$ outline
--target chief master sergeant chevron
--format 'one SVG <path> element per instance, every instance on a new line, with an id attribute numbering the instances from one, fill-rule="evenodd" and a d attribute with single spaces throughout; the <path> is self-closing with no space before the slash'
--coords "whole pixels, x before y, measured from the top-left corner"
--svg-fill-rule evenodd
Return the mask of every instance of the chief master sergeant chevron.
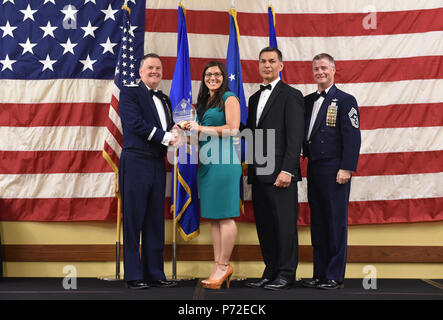
<path id="1" fill-rule="evenodd" d="M 359 125 L 359 114 L 357 102 L 353 96 L 338 89 L 334 84 L 335 66 L 333 57 L 325 53 L 313 57 L 313 76 L 319 90 L 305 97 L 306 112 L 305 135 L 303 147 L 303 156 L 309 158 L 307 175 L 308 191 L 308 198 L 311 214 L 311 239 L 314 250 L 314 260 L 313 279 L 302 284 L 307 287 L 314 287 L 322 289 L 335 289 L 342 288 L 345 274 L 347 243 L 347 230 L 348 208 L 352 172 L 356 172 L 361 143 L 361 135 Z"/>
<path id="2" fill-rule="evenodd" d="M 151 53 L 144 56 L 140 63 L 139 73 L 141 80 L 138 84 L 123 87 L 120 94 L 119 109 L 123 130 L 123 148 L 119 165 L 119 181 L 123 205 L 124 277 L 128 287 L 134 289 L 144 289 L 149 286 L 164 287 L 176 286 L 175 282 L 166 281 L 164 270 L 163 252 L 164 244 L 164 206 L 166 175 L 166 171 L 164 158 L 166 154 L 168 145 L 176 144 L 177 136 L 174 131 L 170 132 L 174 125 L 171 114 L 171 104 L 168 97 L 157 89 L 162 78 L 162 64 L 159 56 Z M 140 233 L 142 238 L 140 255 L 139 247 Z"/>

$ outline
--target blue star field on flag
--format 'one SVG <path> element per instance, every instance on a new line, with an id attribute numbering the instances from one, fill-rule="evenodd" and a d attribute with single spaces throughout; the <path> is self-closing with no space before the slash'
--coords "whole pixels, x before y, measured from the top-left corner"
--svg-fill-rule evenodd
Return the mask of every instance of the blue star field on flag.
<path id="1" fill-rule="evenodd" d="M 128 81 L 134 81 L 138 74 L 138 62 L 143 54 L 145 7 L 145 1 L 128 0 L 128 6 L 135 14 L 131 14 L 131 20 L 128 32 L 133 38 L 122 39 L 123 0 L 111 1 L 81 0 L 73 0 L 68 2 L 51 0 L 22 1 L 16 0 L 5 0 L 0 5 L 0 79 L 71 79 L 75 78 L 100 79 L 113 79 L 119 51 L 122 44 L 127 46 L 127 53 Z"/>

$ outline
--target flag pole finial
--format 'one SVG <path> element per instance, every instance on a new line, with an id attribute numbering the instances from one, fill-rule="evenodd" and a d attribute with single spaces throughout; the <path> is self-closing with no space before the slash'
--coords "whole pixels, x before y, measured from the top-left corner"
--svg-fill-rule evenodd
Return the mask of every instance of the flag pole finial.
<path id="1" fill-rule="evenodd" d="M 131 11 L 127 4 L 128 0 L 125 0 L 123 6 L 122 4 L 122 9 L 125 10 L 127 10 L 130 15 L 130 13 Z"/>
<path id="2" fill-rule="evenodd" d="M 179 2 L 178 6 L 182 8 L 184 14 L 186 15 L 186 10 L 183 4 L 182 5 L 182 1 L 179 1 Z"/>

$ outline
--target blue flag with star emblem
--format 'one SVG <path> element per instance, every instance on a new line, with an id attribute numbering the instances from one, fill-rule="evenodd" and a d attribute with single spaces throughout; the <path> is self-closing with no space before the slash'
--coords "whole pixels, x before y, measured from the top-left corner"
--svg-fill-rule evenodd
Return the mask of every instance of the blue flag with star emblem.
<path id="1" fill-rule="evenodd" d="M 177 171 L 177 187 L 175 212 L 172 213 L 177 222 L 178 229 L 184 240 L 189 240 L 199 235 L 200 216 L 200 212 L 197 185 L 197 152 L 195 148 L 187 149 L 186 144 L 178 149 L 178 162 L 173 169 Z M 185 10 L 183 6 L 179 4 L 178 11 L 178 31 L 177 54 L 177 59 L 170 92 L 170 99 L 173 110 L 179 103 L 183 99 L 192 104 L 192 92 L 188 42 L 185 15 Z M 171 198 L 171 202 L 173 202 L 174 196 L 174 174 L 173 174 Z M 174 206 L 170 207 L 174 210 Z"/>
<path id="2" fill-rule="evenodd" d="M 239 31 L 237 22 L 236 11 L 233 7 L 229 10 L 230 20 L 230 24 L 228 48 L 227 52 L 226 65 L 229 81 L 229 88 L 239 98 L 241 113 L 241 123 L 245 126 L 247 118 L 247 107 L 243 87 L 242 75 L 241 68 Z M 240 158 L 243 166 L 245 157 L 245 141 L 236 138 L 234 141 L 237 152 L 240 153 Z M 241 212 L 244 213 L 244 199 L 243 178 L 242 174 L 240 181 L 240 204 Z"/>
<path id="3" fill-rule="evenodd" d="M 229 12 L 230 16 L 230 27 L 228 48 L 227 52 L 226 67 L 228 74 L 229 82 L 229 86 L 230 90 L 236 94 L 240 101 L 241 113 L 241 121 L 245 126 L 247 118 L 247 112 L 246 101 L 243 88 L 240 53 L 239 52 L 240 47 L 238 26 L 236 16 L 236 10 L 231 8 Z"/>

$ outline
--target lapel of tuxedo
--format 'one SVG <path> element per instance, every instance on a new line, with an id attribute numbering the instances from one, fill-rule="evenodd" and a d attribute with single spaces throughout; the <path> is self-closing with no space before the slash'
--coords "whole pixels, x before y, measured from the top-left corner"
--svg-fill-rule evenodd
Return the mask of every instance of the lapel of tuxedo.
<path id="1" fill-rule="evenodd" d="M 168 102 L 167 96 L 164 93 L 162 97 L 162 102 L 164 107 L 167 121 L 167 129 L 168 131 L 170 126 L 173 121 L 172 111 L 172 107 Z"/>
<path id="2" fill-rule="evenodd" d="M 259 119 L 257 127 L 260 126 L 266 116 L 271 108 L 271 107 L 279 93 L 281 89 L 283 82 L 280 80 L 276 85 L 266 103 Z"/>
<path id="3" fill-rule="evenodd" d="M 311 94 L 306 98 L 305 103 L 306 109 L 305 126 L 304 131 L 305 129 L 305 137 L 307 137 L 309 130 L 310 123 L 312 115 L 314 100 L 314 94 Z"/>
<path id="4" fill-rule="evenodd" d="M 311 138 L 315 133 L 319 128 L 320 128 L 322 123 L 326 123 L 326 116 L 328 107 L 331 103 L 332 100 L 335 95 L 336 90 L 335 83 L 330 89 L 323 102 L 318 113 L 311 134 Z"/>
<path id="5" fill-rule="evenodd" d="M 161 123 L 156 106 L 155 105 L 153 98 L 149 92 L 149 90 L 146 86 L 142 81 L 140 81 L 140 85 L 142 93 L 142 101 L 146 101 L 147 103 L 142 105 L 152 111 L 152 114 L 154 114 L 154 117 L 157 123 L 157 126 L 161 128 L 162 127 Z"/>
<path id="6" fill-rule="evenodd" d="M 248 119 L 252 125 L 252 128 L 256 128 L 256 119 L 258 104 L 260 96 L 261 91 L 257 91 L 251 98 L 251 103 L 249 107 L 250 108 L 249 110 Z"/>
<path id="7" fill-rule="evenodd" d="M 172 108 L 170 106 L 168 102 L 167 97 L 163 92 L 159 98 L 161 101 L 165 115 L 166 119 L 167 128 L 169 128 L 169 124 L 170 124 L 172 120 L 172 116 L 171 112 Z"/>

